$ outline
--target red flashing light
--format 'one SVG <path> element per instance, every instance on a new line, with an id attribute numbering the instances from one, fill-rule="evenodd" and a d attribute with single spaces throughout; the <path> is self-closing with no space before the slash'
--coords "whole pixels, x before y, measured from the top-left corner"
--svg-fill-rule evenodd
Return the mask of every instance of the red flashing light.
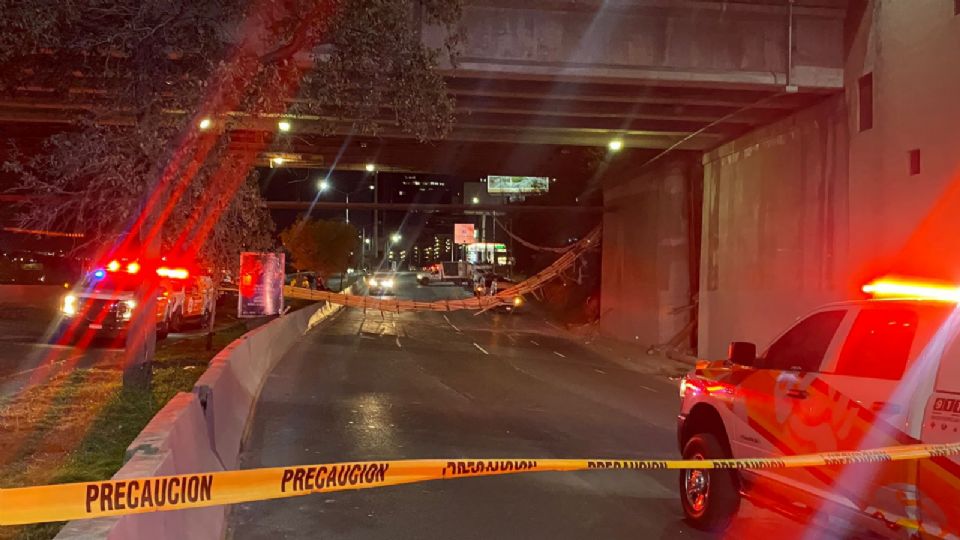
<path id="1" fill-rule="evenodd" d="M 166 277 L 172 279 L 187 279 L 189 276 L 189 271 L 184 268 L 177 268 L 161 267 L 156 270 L 158 276 L 162 277 Z"/>
<path id="2" fill-rule="evenodd" d="M 862 291 L 872 295 L 877 298 L 907 298 L 956 303 L 960 303 L 960 287 L 943 283 L 906 280 L 908 279 L 883 278 L 862 286 Z"/>

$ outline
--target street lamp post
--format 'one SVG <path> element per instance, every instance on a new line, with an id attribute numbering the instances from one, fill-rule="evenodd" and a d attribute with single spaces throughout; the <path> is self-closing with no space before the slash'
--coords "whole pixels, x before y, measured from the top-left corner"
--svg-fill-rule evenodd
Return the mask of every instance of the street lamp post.
<path id="1" fill-rule="evenodd" d="M 345 208 L 345 219 L 346 223 L 350 223 L 349 214 L 350 192 L 343 191 L 335 188 L 325 179 L 318 182 L 318 191 L 322 193 L 322 192 L 330 190 L 344 195 L 347 206 Z"/>
<path id="2" fill-rule="evenodd" d="M 373 211 L 373 244 L 374 258 L 379 257 L 379 211 L 375 208 Z M 372 188 L 373 192 L 373 203 L 378 204 L 379 192 L 378 171 L 375 164 L 371 163 L 368 163 L 364 166 L 366 171 L 373 174 L 373 183 Z"/>

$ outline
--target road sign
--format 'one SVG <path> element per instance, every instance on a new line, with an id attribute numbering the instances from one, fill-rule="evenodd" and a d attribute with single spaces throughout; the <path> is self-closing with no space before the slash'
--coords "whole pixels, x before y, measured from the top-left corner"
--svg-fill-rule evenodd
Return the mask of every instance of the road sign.
<path id="1" fill-rule="evenodd" d="M 475 226 L 471 223 L 459 223 L 454 225 L 454 242 L 457 244 L 471 244 L 475 242 Z"/>
<path id="2" fill-rule="evenodd" d="M 285 274 L 285 253 L 272 253 L 242 252 L 240 262 L 240 276 L 238 302 L 238 318 L 246 318 L 276 315 L 283 310 L 283 289 Z"/>

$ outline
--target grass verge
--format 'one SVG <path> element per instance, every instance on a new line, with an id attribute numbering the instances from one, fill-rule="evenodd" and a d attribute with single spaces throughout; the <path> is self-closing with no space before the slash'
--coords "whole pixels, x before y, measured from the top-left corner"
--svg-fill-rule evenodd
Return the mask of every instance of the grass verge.
<path id="1" fill-rule="evenodd" d="M 16 442 L 1 448 L 11 459 L 0 470 L 0 485 L 8 486 L 74 482 L 99 480 L 111 477 L 122 465 L 126 448 L 147 423 L 176 393 L 190 390 L 215 354 L 247 330 L 244 324 L 238 323 L 216 331 L 211 351 L 206 350 L 206 338 L 202 335 L 159 344 L 153 367 L 153 381 L 151 390 L 135 390 L 122 388 L 121 373 L 117 368 L 90 367 L 74 369 L 63 375 L 27 391 L 17 400 L 23 404 L 41 404 L 28 430 L 17 430 Z M 0 529 L 0 538 L 45 539 L 54 537 L 65 523 L 50 523 Z"/>

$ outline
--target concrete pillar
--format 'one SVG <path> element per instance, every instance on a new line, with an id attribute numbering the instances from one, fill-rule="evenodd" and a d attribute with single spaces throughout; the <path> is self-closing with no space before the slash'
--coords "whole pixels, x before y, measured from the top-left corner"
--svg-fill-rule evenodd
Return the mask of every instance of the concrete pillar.
<path id="1" fill-rule="evenodd" d="M 698 193 L 703 174 L 698 162 L 699 156 L 681 154 L 653 167 L 633 174 L 626 173 L 618 180 L 611 180 L 604 188 L 604 225 L 601 298 L 601 332 L 607 336 L 648 346 L 667 342 L 689 322 L 692 310 L 683 308 L 692 304 L 691 269 L 696 270 L 696 264 L 691 265 L 691 239 L 690 216 L 692 187 Z"/>

